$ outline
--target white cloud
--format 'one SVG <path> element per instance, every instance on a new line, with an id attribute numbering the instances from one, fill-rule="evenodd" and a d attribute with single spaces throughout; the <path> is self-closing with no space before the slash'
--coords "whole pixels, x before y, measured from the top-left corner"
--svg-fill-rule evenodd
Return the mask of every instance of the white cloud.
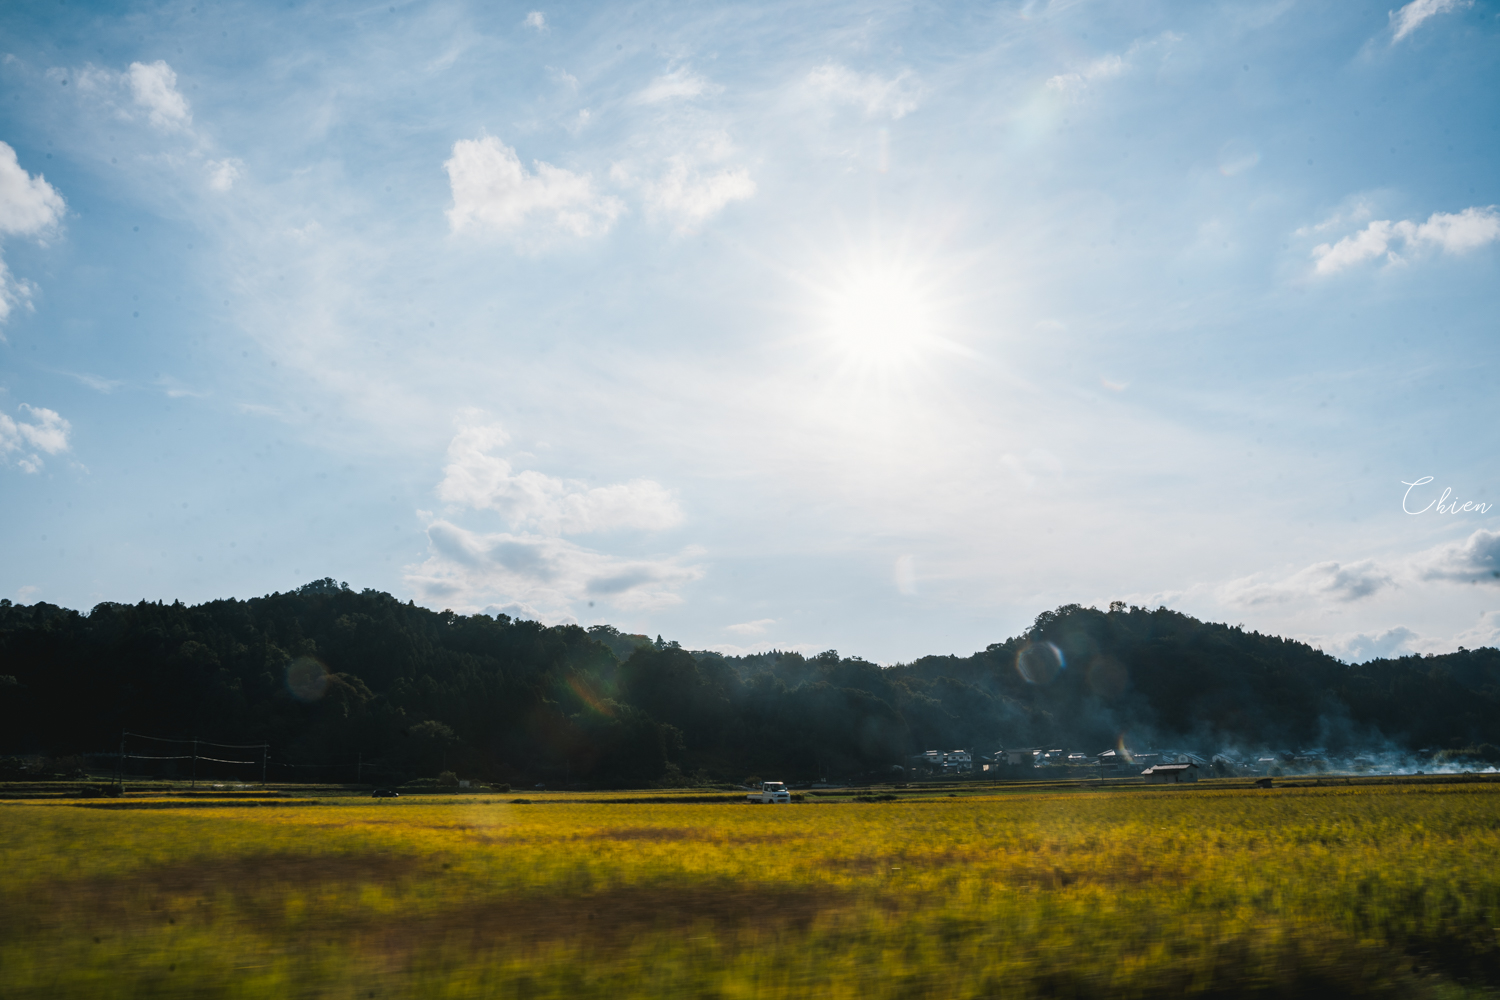
<path id="1" fill-rule="evenodd" d="M 65 209 L 64 200 L 42 175 L 31 176 L 20 166 L 16 152 L 7 144 L 0 140 L 0 235 L 36 235 L 54 225 L 61 217 Z"/>
<path id="2" fill-rule="evenodd" d="M 14 308 L 19 306 L 31 309 L 31 298 L 34 292 L 34 285 L 27 281 L 15 278 L 2 258 L 0 260 L 0 325 L 5 322 Z M 0 334 L 0 343 L 6 342 L 6 338 Z"/>
<path id="3" fill-rule="evenodd" d="M 1231 581 L 1220 588 L 1220 598 L 1231 605 L 1246 606 L 1325 599 L 1347 602 L 1370 596 L 1395 583 L 1392 574 L 1369 559 L 1347 564 L 1329 561 L 1311 565 L 1281 580 L 1265 581 L 1258 575 Z"/>
<path id="4" fill-rule="evenodd" d="M 1500 611 L 1492 611 L 1480 614 L 1478 625 L 1453 637 L 1452 645 L 1470 649 L 1500 646 Z"/>
<path id="5" fill-rule="evenodd" d="M 1172 608 L 1181 606 L 1184 601 L 1192 597 L 1205 588 L 1201 585 L 1195 584 L 1184 590 L 1164 590 L 1151 593 L 1128 593 L 1108 599 L 1122 601 L 1128 605 L 1149 609 L 1164 607 Z M 1100 600 L 1097 604 L 1104 605 L 1108 601 Z"/>
<path id="6" fill-rule="evenodd" d="M 1384 255 L 1393 264 L 1404 260 L 1392 247 L 1399 242 L 1408 253 L 1432 250 L 1450 254 L 1462 254 L 1500 240 L 1500 214 L 1495 206 L 1475 207 L 1456 213 L 1435 213 L 1425 222 L 1373 220 L 1363 229 L 1334 243 L 1322 243 L 1312 249 L 1316 263 L 1314 269 L 1317 274 L 1329 274 Z"/>
<path id="7" fill-rule="evenodd" d="M 641 91 L 632 98 L 635 103 L 648 104 L 681 98 L 692 98 L 708 93 L 716 93 L 722 91 L 722 87 L 714 84 L 703 76 L 696 74 L 686 67 L 682 67 L 655 78 Z"/>
<path id="8" fill-rule="evenodd" d="M 895 561 L 893 575 L 895 586 L 901 594 L 910 596 L 916 594 L 917 588 L 915 557 L 911 555 L 901 555 Z"/>
<path id="9" fill-rule="evenodd" d="M 198 139 L 192 127 L 192 117 L 188 101 L 177 86 L 177 74 L 164 59 L 150 63 L 133 62 L 123 73 L 90 65 L 75 70 L 53 69 L 50 74 L 73 78 L 75 92 L 81 97 L 86 95 L 123 121 L 137 121 L 143 112 L 151 125 L 163 132 L 180 133 L 194 140 Z"/>
<path id="10" fill-rule="evenodd" d="M 618 199 L 597 192 L 591 178 L 539 161 L 534 163 L 535 173 L 526 171 L 513 148 L 488 135 L 480 139 L 454 142 L 452 157 L 443 164 L 449 176 L 454 204 L 447 214 L 453 233 L 475 226 L 485 227 L 501 233 L 516 234 L 535 227 L 583 237 L 605 234 L 625 207 Z"/>
<path id="11" fill-rule="evenodd" d="M 860 107 L 867 118 L 888 117 L 895 121 L 916 110 L 921 94 L 920 82 L 911 70 L 903 70 L 894 77 L 886 79 L 874 74 L 860 74 L 841 65 L 829 63 L 812 71 L 805 79 L 805 85 L 815 96 L 825 100 Z"/>
<path id="12" fill-rule="evenodd" d="M 767 626 L 775 624 L 775 619 L 767 618 L 753 621 L 726 626 L 724 630 L 741 635 L 756 635 L 763 634 L 766 630 Z"/>
<path id="13" fill-rule="evenodd" d="M 515 529 L 527 529 L 551 535 L 574 534 L 624 529 L 659 530 L 674 526 L 682 521 L 682 513 L 671 493 L 654 481 L 642 479 L 626 483 L 592 488 L 530 470 L 513 472 L 510 463 L 491 453 L 509 439 L 501 427 L 491 425 L 463 427 L 453 439 L 448 450 L 449 462 L 436 492 L 448 504 L 469 508 L 495 510 Z"/>
<path id="14" fill-rule="evenodd" d="M 21 404 L 19 410 L 25 415 L 20 421 L 0 412 L 0 460 L 9 460 L 13 455 L 17 464 L 24 472 L 33 473 L 39 471 L 42 466 L 41 453 L 56 455 L 69 449 L 70 423 L 53 410 Z"/>
<path id="15" fill-rule="evenodd" d="M 205 398 L 210 394 L 206 391 L 194 389 L 184 385 L 175 377 L 168 375 L 160 375 L 152 381 L 168 398 Z"/>
<path id="16" fill-rule="evenodd" d="M 406 578 L 427 602 L 467 608 L 494 606 L 503 610 L 524 605 L 525 614 L 550 623 L 573 620 L 571 606 L 580 600 L 603 601 L 626 610 L 657 608 L 680 602 L 677 589 L 702 575 L 702 569 L 684 561 L 692 552 L 669 558 L 622 558 L 580 546 L 562 535 L 624 529 L 655 530 L 679 524 L 683 516 L 670 492 L 649 479 L 595 488 L 532 471 L 513 472 L 510 463 L 492 453 L 508 441 L 507 432 L 495 425 L 462 426 L 451 442 L 438 496 L 454 507 L 497 511 L 512 530 L 486 535 L 426 514 L 431 555 L 423 564 L 407 567 Z"/>
<path id="17" fill-rule="evenodd" d="M 1457 214 L 1434 213 L 1427 222 L 1413 228 L 1411 223 L 1398 223 L 1408 241 L 1437 247 L 1448 253 L 1461 253 L 1476 249 L 1500 238 L 1500 215 L 1494 205 L 1483 207 L 1470 207 Z"/>
<path id="18" fill-rule="evenodd" d="M 1095 82 L 1121 75 L 1127 68 L 1127 62 L 1120 55 L 1108 54 L 1073 72 L 1055 75 L 1047 80 L 1046 86 L 1050 89 L 1071 95 L 1079 93 Z"/>
<path id="19" fill-rule="evenodd" d="M 649 215 L 674 220 L 677 233 L 689 233 L 732 202 L 752 198 L 758 189 L 748 169 L 732 162 L 736 149 L 728 133 L 720 129 L 703 128 L 678 137 L 667 146 L 671 151 L 643 166 L 625 161 L 614 163 L 610 178 L 616 185 L 639 191 Z"/>
<path id="20" fill-rule="evenodd" d="M 678 588 L 704 575 L 701 568 L 676 559 L 623 559 L 583 547 L 562 538 L 531 533 L 476 533 L 439 519 L 427 527 L 432 555 L 422 564 L 408 567 L 405 577 L 426 602 L 466 608 L 522 603 L 542 621 L 570 614 L 569 607 L 583 600 L 602 600 L 624 610 L 646 610 L 681 603 Z"/>
<path id="21" fill-rule="evenodd" d="M 1378 658 L 1392 658 L 1415 654 L 1442 654 L 1461 648 L 1471 649 L 1500 646 L 1500 610 L 1481 613 L 1476 625 L 1449 637 L 1425 636 L 1401 624 L 1376 633 L 1353 633 L 1322 637 L 1298 637 L 1346 662 L 1359 663 Z"/>
<path id="22" fill-rule="evenodd" d="M 1463 542 L 1439 546 L 1418 555 L 1413 561 L 1417 575 L 1423 580 L 1443 580 L 1465 583 L 1481 583 L 1500 584 L 1500 532 L 1492 532 L 1481 529 L 1473 533 Z"/>
<path id="23" fill-rule="evenodd" d="M 668 159 L 666 170 L 657 178 L 639 183 L 650 212 L 677 219 L 679 231 L 689 231 L 734 201 L 750 199 L 756 192 L 757 188 L 747 169 L 740 167 L 705 169 L 686 156 L 673 156 Z M 629 177 L 623 171 L 615 174 L 620 180 Z"/>
<path id="24" fill-rule="evenodd" d="M 109 379 L 86 372 L 64 372 L 87 387 L 101 393 L 108 394 L 124 385 L 123 381 Z"/>
<path id="25" fill-rule="evenodd" d="M 570 614 L 551 614 L 539 610 L 524 602 L 514 601 L 503 605 L 490 605 L 484 608 L 481 613 L 492 616 L 504 614 L 514 619 L 537 621 L 549 626 L 572 624 L 578 624 L 577 618 Z"/>
<path id="26" fill-rule="evenodd" d="M 1155 38 L 1133 42 L 1124 54 L 1106 54 L 1073 71 L 1052 76 L 1046 82 L 1046 88 L 1068 97 L 1078 97 L 1093 85 L 1122 75 L 1133 68 L 1135 59 L 1142 54 L 1168 46 L 1181 40 L 1181 36 L 1167 32 Z"/>
<path id="27" fill-rule="evenodd" d="M 528 13 L 523 22 L 525 26 L 530 27 L 540 32 L 544 32 L 548 30 L 548 26 L 544 14 L 539 11 L 533 11 Z"/>
<path id="28" fill-rule="evenodd" d="M 176 88 L 177 75 L 165 61 L 159 60 L 150 64 L 135 62 L 130 65 L 126 77 L 134 102 L 149 111 L 149 120 L 156 127 L 169 130 L 185 128 L 192 123 L 186 98 Z"/>
<path id="29" fill-rule="evenodd" d="M 1347 663 L 1360 663 L 1371 659 L 1397 657 L 1414 651 L 1414 646 L 1420 639 L 1419 634 L 1404 626 L 1396 626 L 1382 632 L 1374 633 L 1354 633 L 1328 637 L 1314 637 L 1307 640 L 1310 644 Z"/>
<path id="30" fill-rule="evenodd" d="M 32 176 L 20 165 L 14 148 L 0 141 L 0 235 L 40 236 L 59 222 L 66 207 L 63 199 L 41 174 Z M 30 282 L 15 278 L 4 261 L 0 258 L 0 324 L 4 323 L 15 307 L 30 308 L 34 287 Z"/>
<path id="31" fill-rule="evenodd" d="M 1392 44 L 1399 41 L 1414 31 L 1423 23 L 1432 17 L 1444 13 L 1472 6 L 1472 0 L 1414 0 L 1396 11 L 1390 12 L 1389 17 L 1393 35 Z"/>
<path id="32" fill-rule="evenodd" d="M 1374 216 L 1374 206 L 1367 198 L 1361 196 L 1350 199 L 1348 210 L 1340 210 L 1320 222 L 1300 227 L 1292 234 L 1301 240 L 1312 237 L 1321 238 L 1324 234 L 1345 229 L 1354 224 L 1362 224 Z"/>
<path id="33" fill-rule="evenodd" d="M 241 175 L 240 169 L 243 165 L 241 160 L 230 158 L 222 160 L 208 160 L 206 166 L 209 172 L 209 185 L 211 189 L 221 192 L 227 192 L 232 188 L 234 183 Z"/>
<path id="34" fill-rule="evenodd" d="M 1332 273 L 1355 264 L 1387 253 L 1393 234 L 1391 221 L 1372 221 L 1366 228 L 1351 236 L 1344 237 L 1335 244 L 1319 244 L 1312 252 L 1317 261 L 1315 271 L 1322 274 Z"/>
<path id="35" fill-rule="evenodd" d="M 1268 574 L 1256 574 L 1228 582 L 1217 588 L 1216 597 L 1225 604 L 1246 607 L 1293 603 L 1317 609 L 1331 604 L 1348 604 L 1400 586 L 1417 587 L 1436 581 L 1463 584 L 1488 584 L 1500 586 L 1500 533 L 1479 529 L 1460 542 L 1444 544 L 1383 563 L 1370 559 L 1349 563 L 1319 562 L 1278 580 Z M 1327 651 L 1344 659 L 1382 655 L 1380 642 L 1395 650 L 1399 628 L 1376 634 L 1354 633 L 1317 640 Z M 1450 647 L 1435 639 L 1419 640 L 1415 632 L 1400 640 L 1415 651 L 1432 651 Z"/>

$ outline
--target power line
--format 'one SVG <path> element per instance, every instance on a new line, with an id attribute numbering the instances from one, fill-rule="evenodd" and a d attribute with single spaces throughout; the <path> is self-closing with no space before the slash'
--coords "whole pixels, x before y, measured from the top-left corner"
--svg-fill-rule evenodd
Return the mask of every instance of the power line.
<path id="1" fill-rule="evenodd" d="M 244 766 L 253 765 L 256 761 L 244 761 L 207 757 L 198 752 L 200 746 L 228 749 L 249 749 L 261 751 L 262 783 L 264 787 L 269 754 L 269 743 L 251 744 L 224 744 L 197 738 L 187 739 L 158 737 L 122 730 L 119 753 L 118 780 L 121 791 L 124 787 L 125 760 L 190 760 L 192 764 L 192 787 L 196 787 L 197 765 L 200 759 L 207 762 Z M 189 755 L 134 755 L 125 753 L 128 738 L 171 744 L 192 744 L 193 752 Z"/>
<path id="2" fill-rule="evenodd" d="M 191 759 L 230 764 L 254 764 L 258 761 L 241 761 L 212 758 L 201 755 L 184 755 L 162 756 L 126 754 L 124 759 L 141 760 L 187 760 Z"/>
<path id="3" fill-rule="evenodd" d="M 156 737 L 127 731 L 122 733 L 123 736 L 152 740 L 161 742 L 202 745 L 236 749 L 261 749 L 270 745 L 265 743 L 238 745 L 216 743 L 211 741 L 192 739 L 180 739 Z"/>
<path id="4" fill-rule="evenodd" d="M 271 767 L 302 770 L 319 769 L 323 770 L 353 768 L 360 777 L 367 768 L 374 773 L 391 772 L 391 767 L 365 761 L 361 757 L 355 762 L 321 763 L 292 763 L 269 760 L 270 743 L 248 744 L 224 744 L 206 740 L 159 737 L 122 730 L 120 751 L 116 755 L 120 763 L 119 780 L 123 788 L 125 760 L 171 761 L 190 760 L 194 765 L 193 779 L 196 783 L 196 765 L 199 760 L 230 765 L 249 766 L 259 762 L 262 766 L 262 784 L 264 784 L 267 769 Z M 150 755 L 126 753 L 126 743 L 129 738 L 172 744 L 193 745 L 194 753 L 175 755 Z M 199 746 L 234 749 L 251 749 L 261 751 L 261 760 L 233 760 L 209 757 L 196 752 Z"/>

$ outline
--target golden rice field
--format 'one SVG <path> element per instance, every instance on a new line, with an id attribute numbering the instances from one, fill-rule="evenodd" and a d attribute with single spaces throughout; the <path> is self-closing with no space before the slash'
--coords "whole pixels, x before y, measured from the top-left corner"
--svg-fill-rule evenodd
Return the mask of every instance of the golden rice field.
<path id="1" fill-rule="evenodd" d="M 55 802 L 0 804 L 0 998 L 76 997 L 507 997 L 878 998 L 1237 996 L 1488 996 L 1500 979 L 1500 784 L 1214 790 L 1209 788 L 1016 794 L 876 803 L 822 802 L 777 807 L 730 804 L 614 804 L 556 795 L 532 805 L 470 799 L 333 800 L 313 805 L 109 810 Z"/>

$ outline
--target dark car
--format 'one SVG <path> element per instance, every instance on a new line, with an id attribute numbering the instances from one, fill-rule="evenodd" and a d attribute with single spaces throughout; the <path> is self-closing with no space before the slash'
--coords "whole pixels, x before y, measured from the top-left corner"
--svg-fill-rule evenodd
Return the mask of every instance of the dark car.
<path id="1" fill-rule="evenodd" d="M 389 789 L 380 788 L 373 791 L 372 796 L 378 798 L 389 798 L 400 797 L 399 792 Z"/>

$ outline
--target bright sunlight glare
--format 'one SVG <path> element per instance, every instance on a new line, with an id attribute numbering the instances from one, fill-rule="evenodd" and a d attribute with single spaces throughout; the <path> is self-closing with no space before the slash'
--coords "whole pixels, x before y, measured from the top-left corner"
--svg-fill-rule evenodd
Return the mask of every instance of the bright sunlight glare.
<path id="1" fill-rule="evenodd" d="M 835 352 L 847 363 L 870 369 L 897 369 L 909 366 L 932 346 L 937 324 L 936 305 L 914 268 L 875 264 L 852 271 L 829 289 L 823 327 Z"/>

